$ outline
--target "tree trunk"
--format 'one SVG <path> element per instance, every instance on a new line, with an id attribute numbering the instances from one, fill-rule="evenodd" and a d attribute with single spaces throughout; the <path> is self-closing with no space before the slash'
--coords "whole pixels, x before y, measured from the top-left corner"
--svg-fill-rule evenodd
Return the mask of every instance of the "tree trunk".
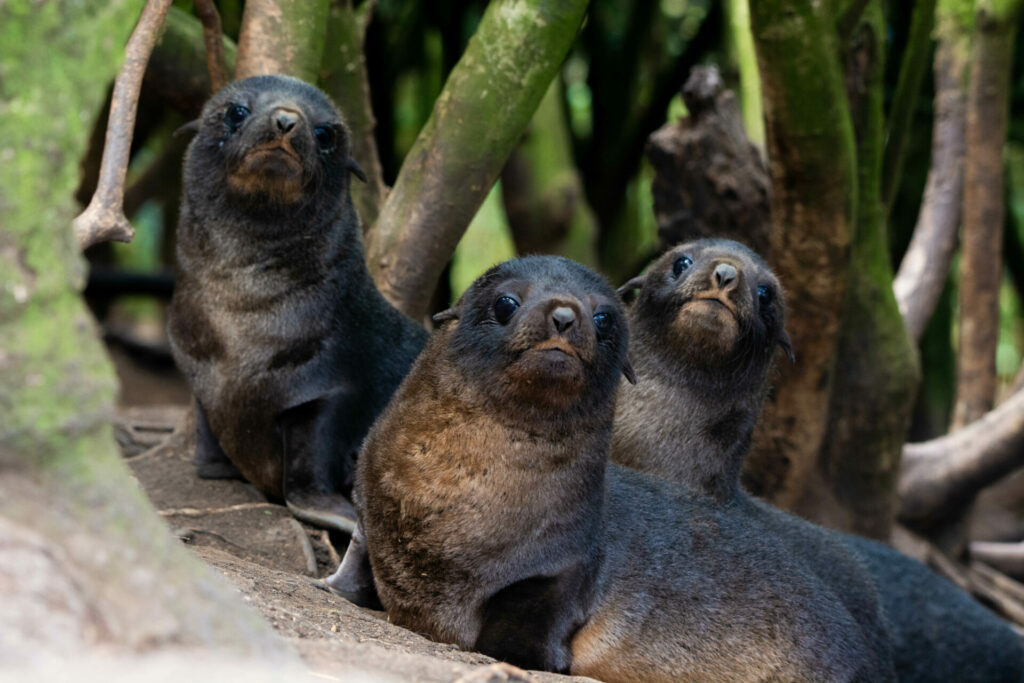
<path id="1" fill-rule="evenodd" d="M 976 18 L 975 40 L 972 49 L 970 82 L 967 106 L 966 160 L 964 182 L 960 301 L 960 342 L 958 352 L 957 395 L 953 420 L 954 429 L 970 423 L 985 414 L 994 404 L 996 385 L 995 355 L 998 338 L 999 314 L 999 291 L 1002 278 L 1002 236 L 1004 212 L 1003 171 L 1003 148 L 1006 137 L 1010 76 L 1013 54 L 1013 43 L 1020 0 L 979 0 Z"/>
<path id="2" fill-rule="evenodd" d="M 358 8 L 354 8 L 351 0 L 335 0 L 331 5 L 328 18 L 326 46 L 324 53 L 321 83 L 324 89 L 335 101 L 341 110 L 352 134 L 352 155 L 367 175 L 367 183 L 352 183 L 351 194 L 365 234 L 376 221 L 387 194 L 374 133 L 376 122 L 372 110 L 364 50 L 366 32 L 375 4 L 375 0 L 365 0 Z"/>
<path id="3" fill-rule="evenodd" d="M 286 74 L 316 85 L 324 47 L 329 0 L 246 0 L 239 37 L 235 81 L 256 75 Z"/>
<path id="4" fill-rule="evenodd" d="M 110 425 L 115 387 L 113 371 L 97 339 L 95 325 L 77 292 L 83 286 L 84 264 L 71 232 L 72 196 L 91 121 L 87 115 L 99 109 L 108 84 L 123 56 L 121 49 L 140 10 L 140 2 L 52 2 L 25 13 L 0 6 L 0 24 L 5 27 L 4 62 L 19 64 L 0 79 L 0 100 L 6 102 L 0 128 L 9 155 L 0 166 L 0 270 L 4 287 L 0 302 L 0 594 L 0 603 L 18 606 L 0 615 L 6 641 L 27 644 L 25 651 L 45 657 L 74 656 L 77 651 L 101 644 L 113 651 L 175 646 L 219 646 L 265 656 L 284 652 L 268 625 L 241 603 L 236 592 L 183 548 L 153 511 L 117 453 Z"/>
<path id="5" fill-rule="evenodd" d="M 579 173 L 574 163 L 562 99 L 561 79 L 555 78 L 542 100 L 527 130 L 502 171 L 502 200 L 518 253 L 523 255 L 535 253 L 564 255 L 593 267 L 597 265 L 595 244 L 597 228 L 593 213 L 585 199 Z"/>
<path id="6" fill-rule="evenodd" d="M 368 235 L 368 263 L 379 289 L 395 306 L 417 320 L 425 315 L 437 280 L 463 232 L 483 201 L 532 116 L 577 33 L 587 4 L 586 0 L 574 0 L 555 4 L 532 0 L 526 1 L 496 0 L 490 4 L 457 66 L 453 69 L 429 119 L 411 149 L 373 230 Z"/>
<path id="7" fill-rule="evenodd" d="M 880 3 L 875 0 L 864 9 L 861 22 L 853 32 L 846 57 L 848 94 L 857 140 L 858 181 L 856 223 L 838 343 L 827 430 L 818 467 L 821 483 L 808 487 L 796 510 L 803 516 L 831 527 L 879 539 L 888 539 L 893 521 L 895 485 L 901 450 L 906 438 L 919 373 L 916 353 L 894 299 L 881 192 L 883 133 L 884 24 Z"/>
<path id="8" fill-rule="evenodd" d="M 755 492 L 783 507 L 792 507 L 800 497 L 817 460 L 824 434 L 839 320 L 847 278 L 850 246 L 854 223 L 857 174 L 854 138 L 836 50 L 834 23 L 811 1 L 762 0 L 751 4 L 751 20 L 764 91 L 769 159 L 773 184 L 772 217 L 772 263 L 786 291 L 787 324 L 798 362 L 782 367 L 773 398 L 768 402 L 746 469 L 745 483 Z"/>
<path id="9" fill-rule="evenodd" d="M 970 10 L 972 0 L 939 0 L 936 21 L 937 45 L 934 61 L 935 83 L 935 105 L 930 168 L 923 199 L 912 239 L 900 265 L 893 286 L 900 310 L 913 340 L 920 341 L 944 288 L 955 247 L 962 203 L 966 124 L 967 68 L 969 61 L 971 27 L 973 23 Z"/>

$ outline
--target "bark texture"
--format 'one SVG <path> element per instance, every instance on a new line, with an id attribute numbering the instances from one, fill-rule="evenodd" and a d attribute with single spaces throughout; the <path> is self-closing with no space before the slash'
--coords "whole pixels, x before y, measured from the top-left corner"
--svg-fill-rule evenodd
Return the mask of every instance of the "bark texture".
<path id="1" fill-rule="evenodd" d="M 587 4 L 585 0 L 549 3 L 538 0 L 496 0 L 488 5 L 477 31 L 447 81 L 431 115 L 406 158 L 375 227 L 368 235 L 368 264 L 380 291 L 399 309 L 417 320 L 426 314 L 433 289 L 444 266 L 469 223 L 486 196 L 532 116 L 577 33 Z"/>
<path id="2" fill-rule="evenodd" d="M 956 245 L 962 205 L 966 126 L 967 71 L 969 60 L 971 27 L 973 23 L 970 11 L 964 12 L 964 0 L 940 0 L 937 9 L 936 25 L 937 43 L 934 60 L 935 98 L 930 167 L 921 208 L 910 244 L 903 258 L 893 285 L 899 308 L 912 338 L 919 343 L 941 296 Z"/>
<path id="3" fill-rule="evenodd" d="M 241 80 L 251 76 L 271 74 L 285 74 L 316 84 L 324 48 L 329 0 L 246 0 L 238 42 L 238 56 L 234 80 Z"/>
<path id="4" fill-rule="evenodd" d="M 786 508 L 796 504 L 815 466 L 824 434 L 835 349 L 847 276 L 854 217 L 857 168 L 853 131 L 843 88 L 833 25 L 814 1 L 762 0 L 751 4 L 751 21 L 765 97 L 768 153 L 773 184 L 772 215 L 772 264 L 786 291 L 787 324 L 798 362 L 781 368 L 774 396 L 768 403 L 746 468 L 745 483 L 755 492 Z"/>
<path id="5" fill-rule="evenodd" d="M 767 259 L 771 259 L 770 226 L 771 179 L 758 149 L 747 139 L 734 95 L 726 89 L 715 67 L 696 67 L 683 87 L 683 96 L 690 117 L 663 126 L 648 139 L 646 153 L 655 171 L 652 187 L 655 215 L 658 225 L 659 248 L 663 251 L 681 242 L 704 237 L 728 237 L 746 244 Z"/>
<path id="6" fill-rule="evenodd" d="M 894 298 L 881 192 L 883 135 L 884 24 L 880 2 L 874 0 L 863 10 L 862 21 L 852 34 L 845 60 L 849 102 L 857 138 L 858 175 L 856 225 L 838 343 L 827 430 L 819 459 L 820 484 L 808 487 L 796 510 L 804 516 L 832 527 L 881 540 L 889 537 L 894 514 L 894 495 L 901 450 L 907 435 L 919 374 L 915 349 L 908 335 Z"/>
<path id="7" fill-rule="evenodd" d="M 388 191 L 384 182 L 374 133 L 376 122 L 372 110 L 364 48 L 366 32 L 375 4 L 375 0 L 365 0 L 357 9 L 350 0 L 334 0 L 329 10 L 326 41 L 320 82 L 322 87 L 334 100 L 340 109 L 351 131 L 353 156 L 367 175 L 367 183 L 354 182 L 350 191 L 365 234 L 376 221 Z"/>
<path id="8" fill-rule="evenodd" d="M 29 8 L 18 3 L 0 5 L 4 62 L 19 64 L 0 79 L 0 132 L 5 142 L 4 163 L 0 164 L 0 501 L 0 604 L 19 606 L 5 622 L 1 640 L 57 657 L 73 657 L 83 649 L 103 644 L 109 651 L 153 649 L 168 646 L 227 646 L 258 656 L 283 652 L 268 625 L 242 605 L 236 592 L 186 551 L 155 514 L 117 453 L 110 424 L 115 386 L 113 371 L 96 336 L 96 327 L 77 292 L 83 285 L 85 269 L 71 230 L 72 194 L 92 119 L 123 56 L 122 47 L 140 11 L 141 2 L 51 2 Z"/>
<path id="9" fill-rule="evenodd" d="M 957 368 L 957 398 L 954 406 L 953 429 L 968 424 L 985 414 L 994 404 L 996 385 L 995 353 L 998 340 L 999 312 L 999 292 L 1002 276 L 1002 233 L 1005 207 L 1003 185 L 1003 148 L 1006 138 L 1010 78 L 1016 22 L 1020 1 L 983 0 L 978 3 L 975 37 L 972 47 L 967 113 L 966 159 L 964 180 L 960 291 L 960 338 Z"/>

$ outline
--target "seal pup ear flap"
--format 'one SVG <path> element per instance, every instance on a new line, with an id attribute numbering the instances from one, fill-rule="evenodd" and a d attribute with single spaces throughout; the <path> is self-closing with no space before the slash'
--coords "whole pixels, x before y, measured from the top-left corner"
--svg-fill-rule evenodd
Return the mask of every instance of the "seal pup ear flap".
<path id="1" fill-rule="evenodd" d="M 361 167 L 353 158 L 349 157 L 346 162 L 346 168 L 364 183 L 368 182 L 367 176 Z"/>
<path id="2" fill-rule="evenodd" d="M 637 289 L 642 289 L 645 277 L 642 275 L 638 275 L 619 287 L 616 292 L 624 301 L 628 294 Z"/>
<path id="3" fill-rule="evenodd" d="M 432 316 L 432 321 L 436 324 L 440 324 L 447 321 L 459 319 L 459 313 L 457 307 L 451 307 Z"/>
<path id="4" fill-rule="evenodd" d="M 778 343 L 785 351 L 791 363 L 796 363 L 795 353 L 793 352 L 791 339 L 785 329 L 781 329 L 778 339 Z"/>
<path id="5" fill-rule="evenodd" d="M 174 137 L 178 137 L 182 135 L 190 135 L 198 133 L 200 126 L 200 119 L 195 119 L 184 124 L 175 130 L 172 135 Z"/>
<path id="6" fill-rule="evenodd" d="M 629 360 L 626 358 L 623 364 L 622 371 L 623 375 L 630 384 L 635 385 L 637 384 L 637 378 Z"/>

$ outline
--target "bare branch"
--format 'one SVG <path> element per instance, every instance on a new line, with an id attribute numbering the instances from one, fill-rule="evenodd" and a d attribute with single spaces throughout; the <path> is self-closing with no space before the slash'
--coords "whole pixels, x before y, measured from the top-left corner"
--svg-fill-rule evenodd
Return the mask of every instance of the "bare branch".
<path id="1" fill-rule="evenodd" d="M 239 37 L 235 76 L 236 80 L 258 75 L 285 74 L 313 83 L 317 82 L 325 41 L 329 0 L 249 0 L 245 3 Z"/>
<path id="2" fill-rule="evenodd" d="M 149 0 L 126 47 L 126 60 L 115 81 L 98 186 L 88 207 L 73 222 L 74 231 L 82 249 L 100 242 L 113 241 L 130 242 L 135 232 L 123 211 L 124 187 L 142 77 L 172 0 Z"/>
<path id="3" fill-rule="evenodd" d="M 954 25 L 940 28 L 934 63 L 936 96 L 930 167 L 922 204 L 912 239 L 894 280 L 893 286 L 899 308 L 912 338 L 918 343 L 934 311 L 946 281 L 956 244 L 962 204 L 966 125 L 966 94 L 965 79 L 967 63 L 962 28 Z"/>
<path id="4" fill-rule="evenodd" d="M 1024 542 L 1005 543 L 976 541 L 969 544 L 971 558 L 987 564 L 1005 574 L 1016 577 L 1024 577 Z"/>
<path id="5" fill-rule="evenodd" d="M 209 72 L 212 92 L 216 93 L 228 84 L 228 73 L 223 44 L 223 32 L 219 13 L 211 0 L 196 0 L 195 5 L 196 11 L 203 25 L 203 33 L 206 52 L 207 67 Z"/>
<path id="6" fill-rule="evenodd" d="M 899 484 L 899 518 L 904 521 L 921 523 L 954 513 L 968 504 L 981 489 L 994 483 L 1024 463 L 1024 391 L 1019 391 L 1001 405 L 973 423 L 950 434 L 933 440 L 904 446 Z"/>

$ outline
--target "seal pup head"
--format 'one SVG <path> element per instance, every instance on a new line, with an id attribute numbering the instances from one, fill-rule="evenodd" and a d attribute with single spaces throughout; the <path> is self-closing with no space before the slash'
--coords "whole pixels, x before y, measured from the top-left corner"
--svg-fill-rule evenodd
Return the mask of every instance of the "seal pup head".
<path id="1" fill-rule="evenodd" d="M 350 134 L 337 109 L 322 91 L 297 79 L 285 76 L 271 75 L 251 77 L 228 85 L 207 102 L 199 119 L 184 128 L 197 132 L 186 156 L 186 186 L 194 178 L 204 186 L 199 190 L 224 196 L 254 215 L 271 210 L 293 211 L 297 206 L 323 203 L 330 207 L 340 203 L 348 187 L 349 171 L 365 180 L 363 172 L 350 155 Z"/>
<path id="2" fill-rule="evenodd" d="M 635 382 L 626 356 L 628 335 L 624 311 L 616 293 L 602 277 L 570 259 L 547 256 L 531 256 L 502 263 L 488 270 L 466 291 L 454 307 L 435 316 L 435 322 L 455 321 L 448 347 L 452 360 L 461 367 L 494 405 L 514 405 L 529 411 L 565 411 L 574 407 L 582 410 L 612 402 L 620 373 Z"/>
<path id="3" fill-rule="evenodd" d="M 731 377 L 763 373 L 770 364 L 775 348 L 780 345 L 794 361 L 790 340 L 785 328 L 785 312 L 782 288 L 771 270 L 757 254 L 738 242 L 720 239 L 703 239 L 675 246 L 654 262 L 644 274 L 629 281 L 618 290 L 621 294 L 640 288 L 631 317 L 634 333 L 652 341 L 663 352 L 673 355 L 687 367 L 720 373 L 723 368 L 732 368 Z"/>

